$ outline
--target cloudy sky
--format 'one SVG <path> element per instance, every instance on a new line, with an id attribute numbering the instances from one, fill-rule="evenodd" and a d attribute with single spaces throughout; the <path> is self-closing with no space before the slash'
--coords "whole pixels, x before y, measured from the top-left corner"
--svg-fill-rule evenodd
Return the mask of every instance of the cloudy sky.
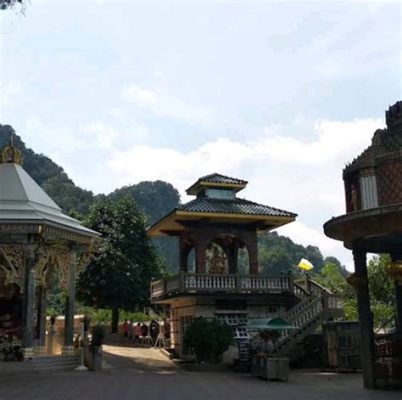
<path id="1" fill-rule="evenodd" d="M 178 188 L 185 202 L 184 190 L 201 175 L 217 172 L 245 179 L 251 182 L 241 195 L 252 200 L 298 213 L 298 221 L 278 230 L 298 243 L 318 245 L 325 255 L 335 255 L 350 268 L 352 255 L 338 243 L 324 237 L 322 227 L 325 221 L 344 212 L 342 167 L 369 145 L 374 129 L 384 127 L 384 109 L 402 97 L 402 2 L 234 1 L 117 1 L 113 0 L 49 1 L 30 0 L 24 17 L 14 12 L 0 12 L 0 122 L 12 125 L 30 148 L 47 155 L 60 164 L 77 184 L 98 193 L 107 193 L 120 186 L 147 180 L 164 179 Z"/>

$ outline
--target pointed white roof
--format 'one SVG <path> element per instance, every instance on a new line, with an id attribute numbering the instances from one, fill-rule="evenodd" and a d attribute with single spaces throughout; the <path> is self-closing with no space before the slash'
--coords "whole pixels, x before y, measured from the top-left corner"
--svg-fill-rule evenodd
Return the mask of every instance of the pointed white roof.
<path id="1" fill-rule="evenodd" d="M 75 231 L 82 234 L 98 236 L 98 233 L 83 226 L 79 221 L 64 214 L 60 208 L 31 177 L 19 164 L 13 163 L 0 163 L 0 223 L 4 222 L 11 223 L 47 223 L 66 229 Z"/>

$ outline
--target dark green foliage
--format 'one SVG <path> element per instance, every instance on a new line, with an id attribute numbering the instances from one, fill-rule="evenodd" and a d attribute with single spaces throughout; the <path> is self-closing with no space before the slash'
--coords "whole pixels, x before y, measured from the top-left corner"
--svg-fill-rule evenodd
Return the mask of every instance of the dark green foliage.
<path id="1" fill-rule="evenodd" d="M 0 10 L 4 10 L 13 8 L 14 6 L 18 4 L 22 4 L 23 3 L 22 0 L 0 0 Z"/>
<path id="2" fill-rule="evenodd" d="M 62 315 L 64 314 L 65 304 L 65 295 L 63 292 L 59 291 L 58 292 L 54 291 L 47 296 L 47 314 L 50 315 Z"/>
<path id="3" fill-rule="evenodd" d="M 126 186 L 116 190 L 109 195 L 113 200 L 128 195 L 134 199 L 140 211 L 141 211 L 147 215 L 149 224 L 153 224 L 175 208 L 177 207 L 180 201 L 180 196 L 177 190 L 170 184 L 163 181 L 156 181 L 152 182 L 148 181 L 144 181 L 132 186 Z"/>
<path id="4" fill-rule="evenodd" d="M 113 199 L 128 195 L 134 199 L 139 209 L 149 217 L 147 221 L 150 226 L 170 212 L 180 204 L 180 196 L 177 190 L 171 184 L 161 181 L 149 182 L 151 181 L 144 181 L 136 185 L 126 186 L 116 190 L 108 196 Z M 178 242 L 176 238 L 170 237 L 152 238 L 153 243 L 164 257 L 167 265 L 171 271 L 176 270 L 178 265 Z"/>
<path id="5" fill-rule="evenodd" d="M 107 199 L 97 202 L 91 209 L 86 222 L 87 226 L 103 234 L 103 240 L 100 248 L 93 261 L 84 272 L 80 274 L 77 286 L 77 298 L 87 305 L 102 308 L 122 309 L 131 310 L 149 304 L 149 283 L 151 279 L 161 276 L 162 264 L 148 238 L 145 231 L 145 217 L 137 208 L 134 201 L 128 197 L 123 197 L 115 201 Z"/>
<path id="6" fill-rule="evenodd" d="M 374 317 L 374 327 L 378 328 L 392 320 L 395 312 L 395 291 L 393 282 L 386 272 L 386 269 L 390 262 L 390 258 L 387 254 L 371 259 L 368 264 L 368 275 L 371 305 L 371 309 Z M 324 286 L 328 288 L 334 293 L 340 295 L 344 302 L 344 308 L 346 319 L 351 320 L 358 320 L 356 294 L 352 287 L 346 282 L 345 275 L 349 275 L 343 268 L 335 263 L 328 263 L 320 270 L 318 274 L 313 275 L 313 278 Z"/>
<path id="7" fill-rule="evenodd" d="M 274 275 L 280 273 L 286 273 L 290 271 L 298 273 L 301 272 L 296 268 L 301 258 L 307 258 L 314 266 L 314 271 L 319 272 L 325 264 L 324 259 L 318 247 L 312 246 L 305 247 L 295 243 L 288 237 L 278 235 L 275 231 L 271 233 L 265 233 L 260 235 L 258 240 L 259 252 L 259 262 L 262 273 L 269 275 Z M 341 264 L 334 256 L 330 259 L 339 265 Z"/>
<path id="8" fill-rule="evenodd" d="M 208 320 L 202 317 L 200 317 L 193 320 L 192 324 L 187 329 L 184 336 L 184 344 L 186 347 L 194 349 L 195 354 L 198 362 L 219 362 L 223 354 L 233 342 L 233 336 L 231 328 L 227 325 L 216 320 Z"/>

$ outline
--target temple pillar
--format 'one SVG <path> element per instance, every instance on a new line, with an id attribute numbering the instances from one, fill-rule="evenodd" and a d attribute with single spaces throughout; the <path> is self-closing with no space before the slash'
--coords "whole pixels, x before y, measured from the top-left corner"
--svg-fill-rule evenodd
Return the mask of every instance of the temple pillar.
<path id="1" fill-rule="evenodd" d="M 68 268 L 68 275 L 66 295 L 65 304 L 65 314 L 64 337 L 64 345 L 62 351 L 64 355 L 74 355 L 74 348 L 73 344 L 74 336 L 74 316 L 75 312 L 74 308 L 75 298 L 76 264 L 76 253 L 72 251 L 71 256 L 71 262 Z"/>
<path id="2" fill-rule="evenodd" d="M 397 329 L 399 333 L 402 333 L 402 285 L 397 282 L 395 284 L 395 294 L 396 314 L 396 319 Z"/>
<path id="3" fill-rule="evenodd" d="M 199 274 L 205 274 L 207 273 L 206 268 L 206 252 L 209 241 L 208 239 L 209 239 L 207 232 L 202 231 L 197 235 L 195 247 L 196 269 L 196 273 Z"/>
<path id="4" fill-rule="evenodd" d="M 24 286 L 23 299 L 22 322 L 22 343 L 25 349 L 25 358 L 28 359 L 33 357 L 34 333 L 34 323 L 35 317 L 34 313 L 35 305 L 35 278 L 34 274 L 35 254 L 35 250 L 33 246 L 27 246 L 24 250 Z"/>
<path id="5" fill-rule="evenodd" d="M 370 307 L 370 299 L 368 281 L 366 256 L 366 252 L 360 249 L 354 248 L 353 252 L 355 267 L 355 277 L 357 281 L 355 287 L 357 294 L 357 301 L 360 329 L 360 336 L 362 351 L 362 357 L 363 379 L 365 388 L 372 389 L 376 387 L 375 366 L 374 340 L 373 325 L 373 318 Z"/>
<path id="6" fill-rule="evenodd" d="M 250 274 L 254 275 L 258 274 L 259 270 L 258 259 L 258 252 L 257 239 L 257 235 L 254 231 L 251 239 L 247 244 L 248 249 L 249 253 L 250 270 Z"/>
<path id="7" fill-rule="evenodd" d="M 43 353 L 47 350 L 45 349 L 46 331 L 46 321 L 47 299 L 47 288 L 42 285 L 37 288 L 37 309 L 36 340 L 36 346 L 35 352 L 39 353 Z"/>

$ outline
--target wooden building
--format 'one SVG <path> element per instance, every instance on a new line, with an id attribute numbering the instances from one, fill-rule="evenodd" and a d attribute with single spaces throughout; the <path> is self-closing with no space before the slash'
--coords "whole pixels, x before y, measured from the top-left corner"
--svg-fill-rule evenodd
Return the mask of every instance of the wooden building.
<path id="1" fill-rule="evenodd" d="M 195 199 L 178 207 L 149 228 L 148 233 L 153 237 L 164 235 L 179 237 L 179 273 L 172 278 L 151 282 L 151 299 L 154 304 L 165 304 L 170 306 L 172 326 L 172 346 L 180 357 L 187 355 L 183 343 L 183 335 L 191 321 L 197 317 L 218 318 L 233 326 L 235 338 L 239 340 L 247 339 L 246 323 L 248 319 L 276 317 L 280 315 L 296 326 L 301 327 L 299 331 L 284 336 L 278 345 L 277 351 L 282 353 L 287 352 L 309 332 L 310 332 L 335 309 L 339 312 L 339 304 L 329 291 L 310 281 L 304 285 L 294 282 L 292 274 L 277 275 L 274 270 L 271 275 L 263 275 L 259 268 L 258 259 L 257 236 L 258 232 L 272 230 L 295 220 L 296 214 L 236 197 L 237 193 L 246 187 L 246 181 L 214 173 L 200 178 L 187 190 L 187 194 L 196 196 Z"/>

